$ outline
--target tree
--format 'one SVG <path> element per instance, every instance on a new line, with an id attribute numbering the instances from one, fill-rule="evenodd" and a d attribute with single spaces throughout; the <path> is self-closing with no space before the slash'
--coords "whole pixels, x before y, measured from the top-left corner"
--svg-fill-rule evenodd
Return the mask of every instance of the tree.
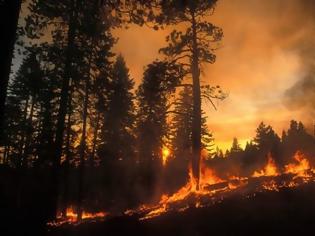
<path id="1" fill-rule="evenodd" d="M 261 122 L 258 127 L 256 131 L 256 135 L 254 139 L 255 144 L 257 145 L 260 150 L 265 151 L 272 151 L 273 147 L 279 143 L 280 141 L 280 139 L 271 126 L 267 126 L 262 122 Z"/>
<path id="2" fill-rule="evenodd" d="M 169 173 L 170 171 L 170 176 L 168 176 L 168 182 L 170 182 L 173 177 L 175 183 L 177 181 L 176 188 L 182 185 L 188 180 L 188 172 L 187 172 L 189 161 L 191 160 L 192 152 L 192 131 L 193 109 L 193 99 L 192 90 L 191 86 L 184 86 L 183 90 L 180 91 L 177 99 L 174 104 L 174 115 L 171 123 L 171 127 L 172 131 L 170 136 L 172 137 L 172 144 L 173 158 L 170 162 Z M 208 156 L 212 156 L 213 138 L 212 134 L 209 131 L 206 121 L 206 117 L 202 113 L 202 129 L 201 134 L 202 148 L 206 150 L 208 154 Z M 176 177 L 172 176 L 175 175 Z"/>
<path id="3" fill-rule="evenodd" d="M 296 151 L 301 151 L 310 156 L 314 155 L 314 152 L 312 146 L 314 145 L 315 141 L 313 136 L 307 133 L 307 132 L 303 124 L 294 120 L 290 121 L 290 126 L 285 137 L 282 141 L 283 149 L 283 153 L 284 163 L 287 163 L 286 164 L 291 161 L 292 156 L 294 155 Z"/>
<path id="4" fill-rule="evenodd" d="M 193 108 L 192 99 L 192 91 L 191 87 L 185 86 L 183 90 L 179 92 L 178 98 L 175 103 L 174 114 L 171 124 L 172 149 L 173 157 L 169 162 L 167 167 L 166 184 L 176 190 L 179 186 L 183 186 L 187 181 L 189 177 L 188 171 L 189 161 L 191 160 L 192 150 L 192 112 Z"/>
<path id="5" fill-rule="evenodd" d="M 274 157 L 277 164 L 281 164 L 281 158 L 280 147 L 281 145 L 279 136 L 277 135 L 270 125 L 266 125 L 262 122 L 261 122 L 258 127 L 256 131 L 256 135 L 254 139 L 253 140 L 256 145 L 257 145 L 260 155 L 264 157 L 263 159 L 266 159 L 269 153 Z"/>
<path id="6" fill-rule="evenodd" d="M 87 105 L 91 96 L 91 81 L 95 74 L 90 76 L 90 71 L 98 73 L 102 70 L 108 70 L 108 60 L 109 50 L 112 46 L 114 41 L 108 32 L 112 22 L 107 20 L 111 18 L 110 14 L 106 20 L 103 14 L 104 8 L 100 8 L 100 1 L 96 0 L 83 4 L 82 0 L 49 1 L 32 1 L 29 7 L 31 14 L 26 19 L 26 25 L 24 32 L 32 43 L 36 43 L 40 38 L 50 49 L 45 51 L 49 56 L 49 69 L 55 71 L 49 76 L 57 78 L 60 83 L 54 90 L 57 94 L 57 98 L 53 98 L 45 103 L 58 102 L 53 124 L 51 125 L 54 139 L 49 153 L 53 153 L 50 160 L 53 162 L 52 181 L 51 185 L 54 186 L 54 199 L 52 205 L 55 205 L 52 215 L 52 217 L 56 217 L 60 173 L 62 162 L 62 155 L 66 156 L 66 162 L 64 166 L 67 170 L 70 154 L 69 147 L 73 153 L 77 151 L 73 145 L 73 140 L 77 135 L 73 133 L 72 126 L 74 124 L 78 125 L 81 119 L 78 115 L 76 111 L 86 111 L 82 117 L 83 123 L 87 127 L 88 114 L 89 106 Z M 48 40 L 42 37 L 48 32 L 52 35 L 52 40 Z M 84 152 L 86 148 L 81 148 L 80 152 L 81 160 L 85 158 Z M 80 147 L 84 147 L 85 139 L 84 134 L 82 140 Z M 64 140 L 64 135 L 66 129 L 67 131 L 66 140 Z M 79 103 L 81 99 L 85 102 Z M 91 53 L 94 57 L 90 58 Z M 67 146 L 67 150 L 63 149 Z"/>
<path id="7" fill-rule="evenodd" d="M 100 73 L 103 76 L 107 75 L 104 79 L 108 78 L 106 71 L 111 69 L 110 67 L 111 63 L 110 61 L 112 56 L 111 49 L 115 41 L 110 32 L 110 22 L 104 21 L 98 0 L 87 2 L 78 15 L 80 24 L 78 24 L 78 48 L 79 52 L 82 56 L 82 61 L 78 63 L 82 69 L 81 75 L 83 76 L 81 83 L 78 84 L 78 90 L 82 89 L 83 92 L 79 93 L 79 97 L 83 104 L 81 108 L 82 114 L 82 129 L 79 148 L 79 159 L 78 198 L 78 220 L 81 220 L 83 209 L 82 204 L 84 192 L 85 164 L 85 159 L 90 158 L 89 152 L 92 147 L 88 143 L 88 136 L 90 136 L 89 126 L 93 127 L 91 119 L 92 118 L 94 98 L 97 102 L 102 99 L 97 96 L 104 96 L 99 93 L 102 92 L 110 92 L 102 90 L 102 87 L 97 85 Z M 100 114 L 97 110 L 93 112 L 98 112 L 94 134 L 94 141 L 96 143 L 99 126 Z M 94 153 L 96 149 L 96 144 L 92 143 Z M 89 160 L 90 165 L 94 160 Z M 92 90 L 94 89 L 99 89 L 102 91 Z"/>
<path id="8" fill-rule="evenodd" d="M 26 19 L 26 24 L 28 29 L 27 32 L 30 38 L 40 38 L 43 34 L 41 32 L 49 26 L 54 29 L 62 27 L 67 30 L 65 37 L 61 36 L 66 42 L 63 66 L 63 74 L 60 93 L 59 105 L 54 143 L 53 168 L 53 180 L 52 184 L 54 188 L 54 203 L 50 203 L 55 206 L 52 214 L 54 218 L 57 214 L 57 205 L 60 171 L 63 142 L 63 136 L 65 128 L 65 118 L 67 113 L 67 109 L 69 96 L 70 81 L 73 76 L 73 59 L 75 47 L 76 32 L 78 25 L 78 13 L 81 6 L 81 0 L 76 0 L 58 1 L 58 3 L 48 0 L 50 1 L 34 1 L 30 4 L 31 16 Z M 54 38 L 60 37 L 61 30 L 52 33 Z"/>
<path id="9" fill-rule="evenodd" d="M 242 151 L 242 150 L 239 143 L 237 138 L 234 137 L 233 139 L 232 146 L 230 152 L 231 153 L 237 153 L 241 151 Z"/>
<path id="10" fill-rule="evenodd" d="M 3 127 L 4 117 L 6 96 L 7 94 L 7 88 L 10 74 L 11 70 L 11 65 L 16 37 L 18 22 L 22 0 L 5 0 L 0 2 L 0 18 L 2 34 L 0 41 L 1 48 L 0 53 L 0 142 L 3 136 L 2 132 L 4 131 Z"/>
<path id="11" fill-rule="evenodd" d="M 101 163 L 104 173 L 103 179 L 106 183 L 106 190 L 111 193 L 106 196 L 111 200 L 117 200 L 117 197 L 123 197 L 124 190 L 127 186 L 124 181 L 128 175 L 128 171 L 133 164 L 134 160 L 134 154 L 135 138 L 133 133 L 135 124 L 134 101 L 132 90 L 134 86 L 134 81 L 130 77 L 129 70 L 123 57 L 118 55 L 111 71 L 107 87 L 107 96 L 105 106 L 101 109 L 104 109 L 102 113 L 102 122 L 100 126 L 100 141 L 97 152 L 98 155 L 101 159 Z M 116 185 L 121 185 L 119 190 Z"/>
<path id="12" fill-rule="evenodd" d="M 130 79 L 129 71 L 126 65 L 124 58 L 120 55 L 116 59 L 112 71 L 111 80 L 109 85 L 111 89 L 108 96 L 108 106 L 104 115 L 104 123 L 102 127 L 102 136 L 103 144 L 99 151 L 101 152 L 108 153 L 108 158 L 118 161 L 120 159 L 125 159 L 132 155 L 133 149 L 133 136 L 132 132 L 134 124 L 134 111 L 133 96 L 131 90 L 133 89 L 134 83 L 132 79 Z"/>
<path id="13" fill-rule="evenodd" d="M 159 178 L 158 178 L 162 165 L 162 157 L 161 153 L 166 141 L 168 133 L 168 125 L 166 121 L 169 110 L 169 104 L 168 100 L 175 91 L 176 86 L 179 84 L 182 78 L 182 68 L 177 65 L 162 61 L 155 61 L 147 66 L 144 74 L 142 82 L 137 91 L 138 108 L 139 106 L 137 121 L 137 136 L 138 158 L 141 171 L 141 182 L 147 193 L 147 196 L 152 196 L 154 188 Z"/>
<path id="14" fill-rule="evenodd" d="M 17 167 L 22 167 L 26 168 L 29 164 L 28 159 L 30 153 L 34 146 L 35 140 L 33 140 L 38 123 L 38 119 L 34 120 L 36 114 L 40 105 L 39 102 L 44 85 L 43 80 L 43 74 L 36 56 L 36 51 L 31 51 L 24 60 L 22 65 L 17 73 L 16 77 L 11 82 L 9 88 L 9 94 L 7 104 L 8 110 L 6 116 L 6 125 L 5 130 L 6 138 L 9 142 L 8 145 L 13 145 L 12 154 L 16 153 L 15 159 L 12 164 Z M 21 112 L 12 117 L 11 112 L 16 112 L 19 111 Z M 14 135 L 13 136 L 14 131 L 20 137 L 18 138 Z M 14 138 L 17 140 L 8 140 Z M 14 146 L 14 142 L 18 142 Z M 11 128 L 15 127 L 15 129 Z"/>
<path id="15" fill-rule="evenodd" d="M 167 38 L 168 46 L 159 50 L 163 53 L 173 62 L 181 63 L 192 77 L 193 93 L 193 109 L 192 132 L 192 143 L 193 155 L 192 162 L 193 176 L 195 177 L 197 184 L 197 188 L 199 187 L 200 165 L 201 149 L 202 145 L 201 138 L 202 121 L 201 114 L 201 99 L 202 95 L 201 90 L 200 79 L 201 65 L 204 63 L 214 63 L 216 58 L 214 54 L 214 44 L 221 40 L 223 34 L 221 29 L 215 26 L 206 20 L 206 17 L 212 14 L 215 7 L 216 1 L 185 1 L 174 0 L 170 1 L 161 1 L 161 15 L 155 19 L 160 23 L 165 22 L 171 24 L 188 23 L 189 25 L 185 31 L 174 30 Z M 210 96 L 204 96 L 211 101 L 212 97 Z"/>

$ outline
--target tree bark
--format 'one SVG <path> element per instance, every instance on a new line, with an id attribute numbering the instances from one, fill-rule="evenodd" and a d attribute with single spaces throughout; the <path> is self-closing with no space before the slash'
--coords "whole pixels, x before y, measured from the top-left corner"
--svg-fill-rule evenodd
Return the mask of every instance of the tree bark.
<path id="1" fill-rule="evenodd" d="M 64 167 L 64 183 L 63 196 L 62 213 L 63 217 L 66 217 L 66 213 L 68 204 L 69 192 L 69 180 L 70 160 L 70 149 L 71 129 L 71 120 L 72 110 L 71 112 L 72 106 L 72 90 L 73 86 L 71 84 L 70 91 L 68 102 L 68 110 L 67 129 L 67 134 L 65 150 L 66 150 L 65 160 Z"/>
<path id="2" fill-rule="evenodd" d="M 3 134 L 3 126 L 6 95 L 7 95 L 7 89 L 11 68 L 12 57 L 13 57 L 14 46 L 16 39 L 16 34 L 18 22 L 21 6 L 22 0 L 4 0 L 4 2 L 0 4 L 0 21 L 1 26 L 0 49 L 0 142 Z"/>
<path id="3" fill-rule="evenodd" d="M 22 165 L 23 160 L 22 159 L 24 146 L 25 142 L 25 138 L 26 134 L 25 135 L 25 130 L 22 130 L 21 135 L 20 143 L 19 148 L 19 160 L 18 167 L 20 168 Z M 23 117 L 23 121 L 24 125 L 26 124 L 27 120 L 27 111 L 29 103 L 29 96 L 27 96 L 27 100 L 26 100 L 24 109 L 23 114 L 24 112 Z"/>
<path id="4" fill-rule="evenodd" d="M 89 98 L 90 76 L 86 76 L 85 83 L 85 94 L 83 111 L 82 120 L 83 121 L 82 134 L 80 144 L 80 158 L 79 175 L 79 179 L 78 200 L 78 210 L 77 219 L 79 222 L 82 218 L 82 216 L 83 208 L 82 210 L 83 190 L 83 184 L 85 163 L 85 159 L 86 139 L 86 134 L 87 120 L 88 112 Z M 89 67 L 89 75 L 90 73 L 90 65 Z M 90 59 L 90 64 L 91 62 L 91 57 Z"/>
<path id="5" fill-rule="evenodd" d="M 96 146 L 98 134 L 100 122 L 100 112 L 98 112 L 96 120 L 96 125 L 94 131 L 93 138 L 93 142 L 91 143 L 93 143 L 90 159 L 90 167 L 92 168 L 94 164 L 95 154 L 96 150 Z"/>
<path id="6" fill-rule="evenodd" d="M 22 164 L 23 168 L 26 168 L 27 166 L 27 161 L 29 153 L 29 147 L 31 143 L 32 135 L 32 124 L 34 111 L 35 101 L 34 95 L 32 98 L 32 101 L 30 113 L 27 123 L 26 136 L 25 145 L 23 155 L 23 160 Z"/>
<path id="7" fill-rule="evenodd" d="M 69 85 L 72 73 L 72 69 L 73 53 L 75 41 L 76 23 L 77 14 L 76 11 L 76 0 L 72 0 L 69 13 L 70 19 L 69 18 L 68 40 L 66 52 L 65 69 L 65 73 L 64 77 L 62 81 L 62 85 L 59 106 L 55 139 L 55 147 L 53 163 L 53 177 L 52 175 L 53 181 L 53 198 L 52 200 L 54 205 L 52 210 L 52 214 L 56 217 L 57 216 L 58 200 L 59 185 L 60 171 L 61 159 L 63 142 L 63 138 L 65 122 L 65 117 L 67 113 L 67 107 L 69 96 L 69 89 L 70 85 Z"/>
<path id="8" fill-rule="evenodd" d="M 192 11 L 192 47 L 193 51 L 192 60 L 192 67 L 191 67 L 193 82 L 193 108 L 192 131 L 192 172 L 196 182 L 196 186 L 197 190 L 199 189 L 200 173 L 201 146 L 201 101 L 200 80 L 199 59 L 198 52 L 197 37 L 196 26 L 196 22 L 194 13 Z"/>

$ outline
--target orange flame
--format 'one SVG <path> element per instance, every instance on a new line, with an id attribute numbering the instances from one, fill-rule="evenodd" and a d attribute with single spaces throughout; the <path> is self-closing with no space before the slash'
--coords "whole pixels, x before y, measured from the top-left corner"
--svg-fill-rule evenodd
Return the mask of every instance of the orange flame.
<path id="1" fill-rule="evenodd" d="M 162 162 L 163 166 L 165 166 L 170 155 L 170 149 L 166 147 L 163 147 L 162 150 Z"/>
<path id="2" fill-rule="evenodd" d="M 279 173 L 276 166 L 275 162 L 272 157 L 270 153 L 268 155 L 268 161 L 266 165 L 263 170 L 257 171 L 256 170 L 252 176 L 253 177 L 270 176 L 275 176 L 279 175 Z"/>
<path id="3" fill-rule="evenodd" d="M 176 202 L 182 201 L 189 196 L 194 194 L 199 195 L 207 195 L 211 194 L 211 190 L 207 190 L 206 187 L 218 183 L 222 182 L 224 181 L 217 177 L 212 169 L 207 168 L 203 168 L 202 173 L 201 171 L 200 186 L 199 190 L 197 190 L 197 184 L 195 179 L 193 176 L 192 169 L 190 165 L 189 172 L 189 180 L 186 185 L 179 189 L 177 192 L 170 196 L 163 194 L 157 206 L 153 207 L 142 205 L 139 210 L 144 210 L 146 209 L 150 211 L 145 217 L 141 218 L 142 220 L 152 218 L 161 214 L 167 212 L 170 206 L 171 205 Z M 189 207 L 185 206 L 177 210 L 182 211 Z M 196 201 L 195 207 L 200 207 L 200 203 Z M 126 211 L 125 214 L 132 214 L 132 211 Z"/>
<path id="4" fill-rule="evenodd" d="M 306 158 L 300 151 L 299 151 L 295 153 L 294 157 L 295 163 L 291 163 L 285 166 L 285 173 L 289 173 L 294 174 L 300 177 L 310 177 L 310 175 L 306 172 L 311 169 L 309 161 Z"/>
<path id="5" fill-rule="evenodd" d="M 240 193 L 248 191 L 246 187 L 251 187 L 255 196 L 255 191 L 279 191 L 283 188 L 291 188 L 299 186 L 302 178 L 304 184 L 315 179 L 315 171 L 311 167 L 307 157 L 300 152 L 298 152 L 293 156 L 294 162 L 286 165 L 282 172 L 278 170 L 274 160 L 270 154 L 268 154 L 268 161 L 261 171 L 255 171 L 252 177 L 269 177 L 267 178 L 261 178 L 262 182 L 258 180 L 259 185 L 254 187 L 249 186 L 250 177 L 230 176 L 223 180 L 217 176 L 214 170 L 206 166 L 204 161 L 201 165 L 199 188 L 193 175 L 191 166 L 189 166 L 189 178 L 186 184 L 175 193 L 171 195 L 163 194 L 157 205 L 147 205 L 143 204 L 139 208 L 125 211 L 125 214 L 132 215 L 136 213 L 140 213 L 145 215 L 140 220 L 152 218 L 173 210 L 180 212 L 192 206 L 197 207 L 203 207 L 209 204 L 222 201 L 229 192 L 238 191 Z M 65 218 L 60 216 L 60 220 L 56 223 L 54 222 L 49 225 L 60 226 L 60 222 L 78 224 L 77 218 L 77 214 L 72 207 L 68 207 Z M 87 219 L 98 219 L 103 218 L 108 215 L 104 212 L 90 213 L 83 211 L 82 220 Z M 170 154 L 170 149 L 162 148 L 163 165 L 165 165 Z M 280 175 L 286 173 L 292 174 L 283 179 Z M 273 178 L 278 176 L 281 178 Z"/>
<path id="6" fill-rule="evenodd" d="M 78 220 L 78 214 L 77 214 L 72 206 L 71 206 L 66 209 L 66 214 L 64 217 L 60 212 L 57 217 L 57 221 L 48 223 L 49 226 L 59 226 L 64 224 L 67 223 L 73 224 L 80 223 Z M 84 211 L 82 213 L 82 220 L 87 220 L 100 219 L 106 217 L 108 214 L 104 212 L 100 212 L 92 213 Z"/>

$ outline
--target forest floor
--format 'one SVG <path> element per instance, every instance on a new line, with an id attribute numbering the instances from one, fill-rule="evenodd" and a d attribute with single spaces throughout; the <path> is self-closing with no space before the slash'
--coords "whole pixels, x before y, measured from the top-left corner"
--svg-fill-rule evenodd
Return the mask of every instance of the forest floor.
<path id="1" fill-rule="evenodd" d="M 71 225 L 67 225 L 57 228 L 50 228 L 47 234 L 48 236 L 115 235 L 154 235 L 158 236 L 173 235 L 187 235 L 191 236 L 208 235 L 289 235 L 314 235 L 315 231 L 315 183 L 310 183 L 294 188 L 283 188 L 279 192 L 273 191 L 260 192 L 249 198 L 238 196 L 234 196 L 226 199 L 220 203 L 209 207 L 189 209 L 183 212 L 173 212 L 148 220 L 140 221 L 135 217 L 126 216 L 113 218 L 102 222 L 87 223 L 76 226 Z"/>

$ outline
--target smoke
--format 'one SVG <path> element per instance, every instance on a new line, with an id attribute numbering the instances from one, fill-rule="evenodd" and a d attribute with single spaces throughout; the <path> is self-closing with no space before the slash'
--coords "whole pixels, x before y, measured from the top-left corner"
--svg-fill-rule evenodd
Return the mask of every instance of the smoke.
<path id="1" fill-rule="evenodd" d="M 303 109 L 306 113 L 307 114 L 308 113 L 315 118 L 314 113 L 315 115 L 315 68 L 311 68 L 313 69 L 311 70 L 291 87 L 285 91 L 284 104 L 290 109 L 296 110 L 299 109 Z"/>
<path id="2" fill-rule="evenodd" d="M 298 38 L 292 46 L 292 48 L 296 50 L 299 55 L 301 65 L 301 69 L 300 78 L 290 87 L 285 91 L 284 96 L 284 103 L 287 108 L 291 110 L 299 110 L 304 113 L 308 120 L 315 120 L 315 2 L 310 0 L 303 0 L 301 1 L 296 1 L 296 5 L 295 9 L 297 13 L 295 19 L 295 21 L 291 27 L 293 31 L 300 32 L 300 36 Z"/>

